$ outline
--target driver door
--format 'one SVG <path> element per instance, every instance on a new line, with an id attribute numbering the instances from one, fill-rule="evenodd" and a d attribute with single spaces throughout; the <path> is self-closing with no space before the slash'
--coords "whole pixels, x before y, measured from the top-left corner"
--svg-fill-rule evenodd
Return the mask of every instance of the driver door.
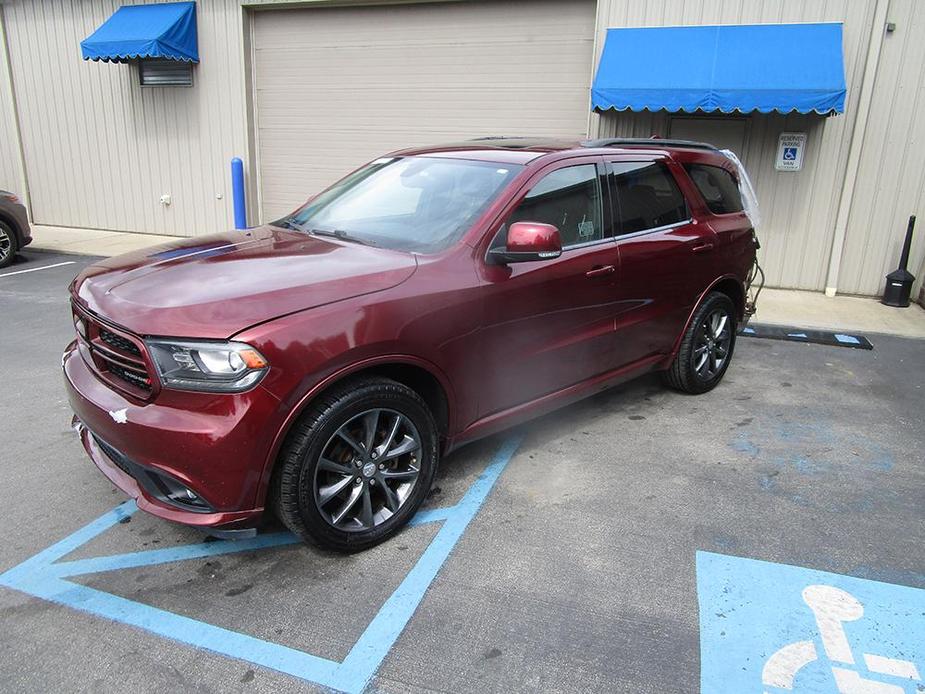
<path id="1" fill-rule="evenodd" d="M 561 256 L 555 259 L 483 266 L 484 318 L 479 354 L 472 356 L 481 363 L 480 416 L 487 416 L 572 386 L 616 367 L 615 333 L 616 303 L 615 279 L 618 274 L 619 259 L 611 231 L 609 194 L 603 182 L 603 160 L 597 157 L 584 157 L 556 163 L 538 173 L 527 185 L 527 191 L 509 207 L 507 215 L 494 236 L 493 245 L 505 244 L 507 226 L 517 221 L 546 223 L 558 227 L 563 247 Z"/>

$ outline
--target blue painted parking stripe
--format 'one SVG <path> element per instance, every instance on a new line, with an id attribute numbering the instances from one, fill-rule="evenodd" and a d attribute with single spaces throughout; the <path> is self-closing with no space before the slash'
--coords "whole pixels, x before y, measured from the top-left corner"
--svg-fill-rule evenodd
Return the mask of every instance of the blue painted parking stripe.
<path id="1" fill-rule="evenodd" d="M 93 573 L 133 568 L 248 551 L 254 551 L 300 543 L 299 538 L 289 532 L 278 532 L 237 540 L 226 540 L 135 552 L 77 560 L 56 562 L 47 568 L 50 573 L 61 578 Z M 411 527 L 444 520 L 455 507 L 430 509 L 417 513 L 409 523 Z"/>
<path id="2" fill-rule="evenodd" d="M 336 687 L 335 673 L 339 664 L 330 660 L 163 610 L 78 584 L 54 578 L 43 578 L 32 585 L 29 592 L 38 597 L 82 611 L 105 617 L 112 620 L 149 631 L 164 637 L 224 655 L 234 651 L 242 654 L 251 662 L 331 687 Z"/>
<path id="3" fill-rule="evenodd" d="M 423 598 L 425 593 L 461 536 L 482 505 L 500 475 L 521 444 L 521 437 L 513 437 L 504 443 L 490 464 L 457 505 L 425 552 L 369 625 L 343 662 L 341 689 L 348 692 L 360 692 L 388 653 Z"/>
<path id="4" fill-rule="evenodd" d="M 834 336 L 837 341 L 841 343 L 848 344 L 860 344 L 860 340 L 855 337 L 850 335 L 840 334 L 835 333 Z"/>
<path id="5" fill-rule="evenodd" d="M 6 585 L 10 587 L 17 588 L 16 584 L 36 571 L 44 568 L 88 542 L 118 523 L 123 519 L 132 515 L 137 509 L 135 502 L 130 500 L 116 507 L 67 537 L 42 551 L 8 571 L 0 575 L 0 585 Z"/>
<path id="6" fill-rule="evenodd" d="M 444 520 L 457 508 L 455 507 L 447 507 L 427 509 L 418 512 L 409 522 L 409 526 L 416 526 Z"/>
<path id="7" fill-rule="evenodd" d="M 290 532 L 279 532 L 238 540 L 227 540 L 136 552 L 55 563 L 48 570 L 56 576 L 64 577 L 147 566 L 263 549 L 294 544 L 301 541 Z"/>
<path id="8" fill-rule="evenodd" d="M 221 541 L 77 560 L 59 561 L 138 510 L 133 501 L 126 502 L 42 552 L 0 575 L 0 584 L 66 606 L 146 630 L 164 637 L 233 658 L 244 660 L 351 694 L 362 692 L 411 618 L 441 568 L 521 443 L 521 437 L 511 437 L 504 442 L 489 464 L 456 506 L 424 510 L 413 518 L 410 525 L 438 522 L 444 523 L 425 551 L 394 593 L 389 598 L 341 663 L 176 614 L 65 580 L 64 577 L 275 547 L 296 543 L 297 539 L 289 533 L 276 533 L 238 541 Z"/>

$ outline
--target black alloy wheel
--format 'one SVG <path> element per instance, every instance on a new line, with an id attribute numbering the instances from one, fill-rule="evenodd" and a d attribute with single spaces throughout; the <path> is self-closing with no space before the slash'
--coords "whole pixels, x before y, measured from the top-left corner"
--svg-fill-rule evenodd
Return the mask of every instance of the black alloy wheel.
<path id="1" fill-rule="evenodd" d="M 439 461 L 437 427 L 431 412 L 421 397 L 407 386 L 387 378 L 369 378 L 348 383 L 320 396 L 306 411 L 292 428 L 278 460 L 271 488 L 272 502 L 281 521 L 302 539 L 328 549 L 350 552 L 368 548 L 394 535 L 415 513 L 429 493 Z"/>
<path id="2" fill-rule="evenodd" d="M 372 529 L 392 518 L 409 499 L 420 475 L 418 457 L 421 451 L 421 438 L 412 421 L 406 416 L 393 410 L 374 408 L 356 415 L 338 429 L 325 445 L 315 470 L 314 489 L 315 504 L 332 527 L 348 532 L 359 532 Z"/>
<path id="3" fill-rule="evenodd" d="M 686 393 L 697 394 L 711 390 L 721 381 L 731 361 L 735 345 L 736 333 L 736 311 L 731 299 L 726 294 L 711 291 L 696 310 L 685 332 L 674 360 L 664 375 L 664 379 L 669 386 Z"/>

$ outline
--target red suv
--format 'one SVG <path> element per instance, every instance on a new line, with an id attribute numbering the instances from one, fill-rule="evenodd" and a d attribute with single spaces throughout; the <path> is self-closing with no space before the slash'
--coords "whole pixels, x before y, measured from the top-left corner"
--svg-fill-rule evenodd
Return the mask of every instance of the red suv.
<path id="1" fill-rule="evenodd" d="M 747 318 L 757 242 L 740 194 L 742 172 L 737 163 L 707 144 L 653 140 L 541 141 L 511 138 L 403 151 L 372 161 L 277 222 L 247 231 L 195 238 L 101 262 L 82 271 L 70 288 L 77 339 L 66 348 L 63 364 L 76 426 L 88 454 L 109 479 L 155 516 L 205 528 L 221 536 L 249 534 L 268 507 L 298 536 L 326 547 L 348 551 L 369 547 L 396 532 L 415 513 L 432 486 L 440 456 L 460 446 L 649 371 L 662 371 L 668 384 L 689 394 L 707 392 L 721 380 L 733 353 L 737 326 Z"/>

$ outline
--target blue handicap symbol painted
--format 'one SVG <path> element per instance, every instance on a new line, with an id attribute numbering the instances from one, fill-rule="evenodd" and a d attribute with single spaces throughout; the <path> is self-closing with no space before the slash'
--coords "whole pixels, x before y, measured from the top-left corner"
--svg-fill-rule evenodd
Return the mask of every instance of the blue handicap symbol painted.
<path id="1" fill-rule="evenodd" d="M 697 583 L 700 617 L 702 694 L 750 692 L 777 694 L 790 691 L 817 694 L 911 694 L 925 690 L 925 590 L 786 565 L 705 552 L 697 552 Z"/>
<path id="2" fill-rule="evenodd" d="M 795 161 L 797 158 L 797 147 L 785 147 L 783 153 L 783 159 L 788 160 Z"/>
<path id="3" fill-rule="evenodd" d="M 456 505 L 419 512 L 411 521 L 410 526 L 440 521 L 441 527 L 424 552 L 395 591 L 385 602 L 342 662 L 335 661 L 179 615 L 67 580 L 68 577 L 297 544 L 299 540 L 289 532 L 267 534 L 244 540 L 203 543 L 115 555 L 62 561 L 64 557 L 134 513 L 138 509 L 133 501 L 126 502 L 64 539 L 1 575 L 0 584 L 63 605 L 136 627 L 196 647 L 272 669 L 343 692 L 358 693 L 363 691 L 411 618 L 440 569 L 489 494 L 493 486 L 520 445 L 521 437 L 513 436 L 504 441 L 489 464 Z"/>

